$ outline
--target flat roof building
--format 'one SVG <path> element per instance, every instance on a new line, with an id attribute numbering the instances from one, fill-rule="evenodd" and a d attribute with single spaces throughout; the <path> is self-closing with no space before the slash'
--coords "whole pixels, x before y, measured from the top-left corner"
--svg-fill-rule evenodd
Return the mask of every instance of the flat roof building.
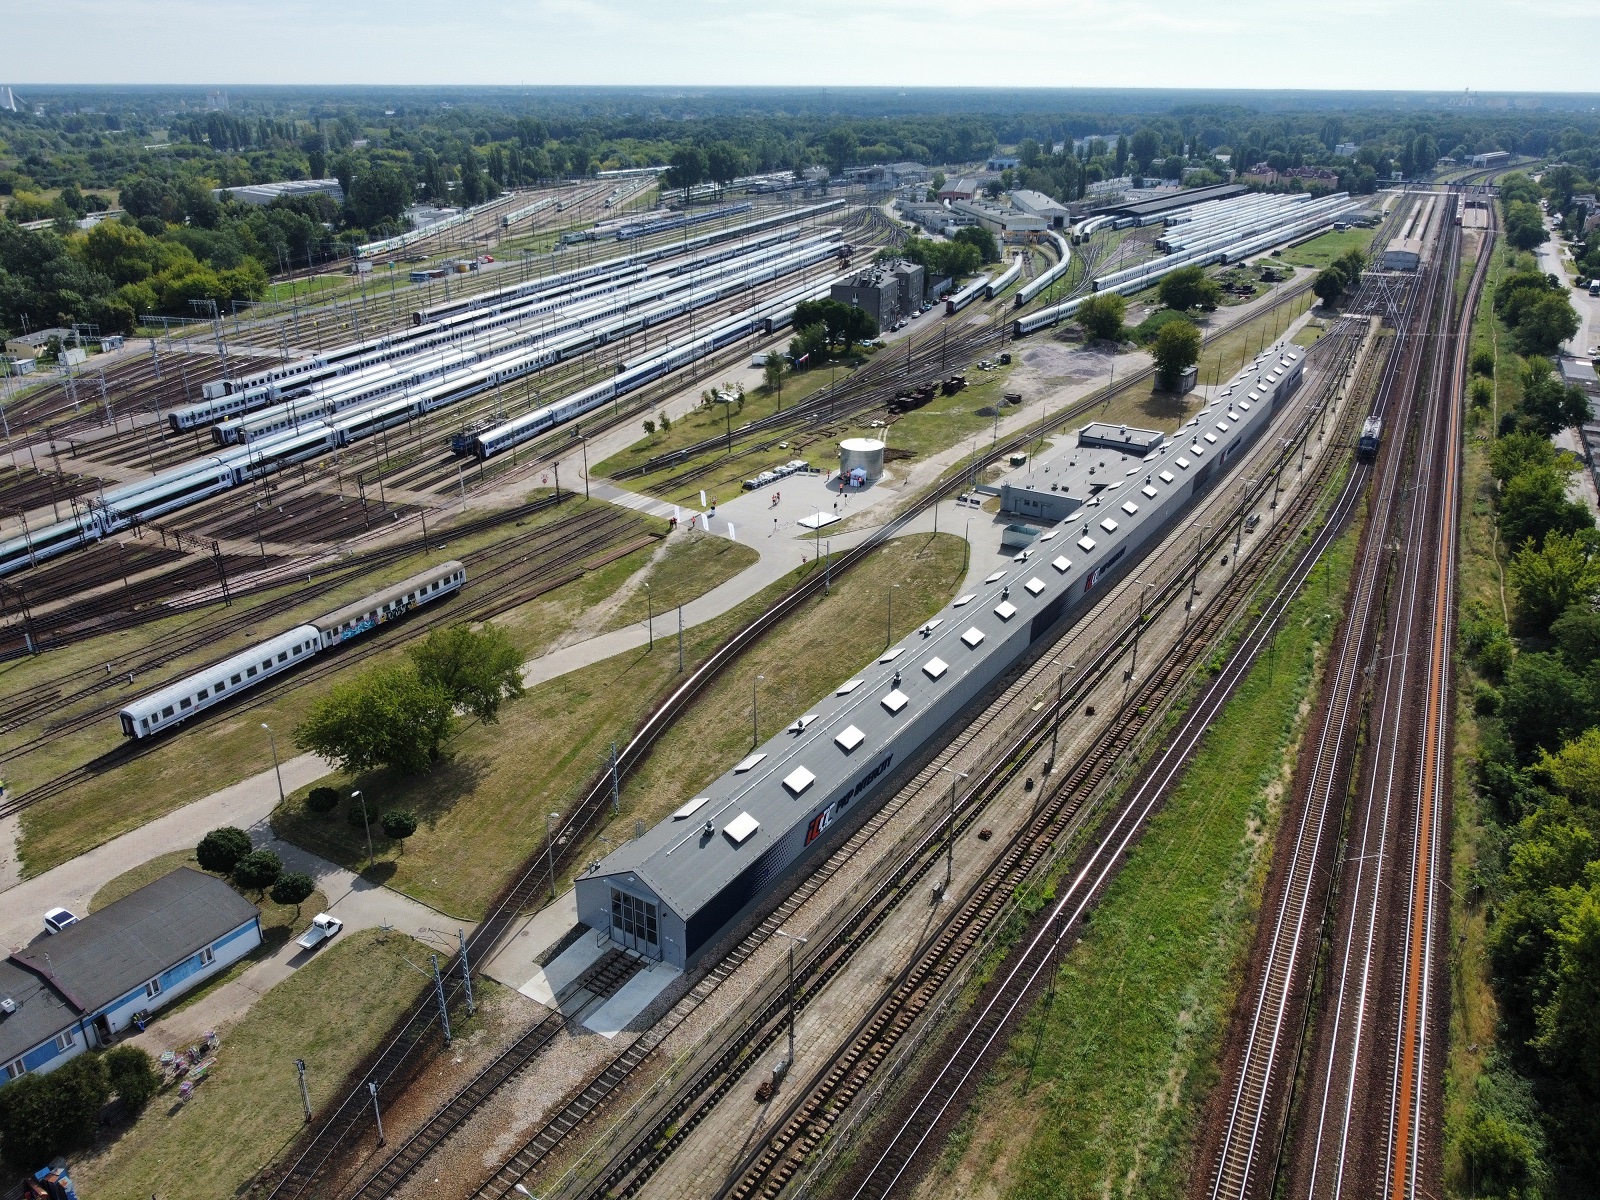
<path id="1" fill-rule="evenodd" d="M 221 198 L 225 197 L 243 203 L 258 206 L 270 205 L 276 199 L 319 194 L 328 195 L 337 205 L 344 201 L 344 193 L 338 179 L 315 179 L 256 184 L 216 189 L 213 194 Z"/>
<path id="2" fill-rule="evenodd" d="M 1069 208 L 1040 192 L 1029 189 L 1016 189 L 1009 193 L 1009 198 L 1012 205 L 1023 213 L 1043 220 L 1048 228 L 1059 230 L 1065 228 L 1071 221 L 1071 213 Z"/>
<path id="3" fill-rule="evenodd" d="M 1511 156 L 1509 152 L 1498 150 L 1499 151 L 1488 152 L 1472 155 L 1470 162 L 1473 167 L 1487 167 L 1500 165 L 1509 162 Z"/>
<path id="4" fill-rule="evenodd" d="M 258 910 L 223 880 L 183 866 L 56 934 L 14 953 L 0 965 L 0 1001 L 10 998 L 16 1010 L 0 1019 L 0 1084 L 28 1073 L 50 1071 L 88 1049 L 110 1045 L 117 1034 L 240 959 L 261 943 Z"/>
<path id="5" fill-rule="evenodd" d="M 1014 234 L 1043 233 L 1049 226 L 1044 218 L 1031 215 L 1021 210 L 974 199 L 952 201 L 951 208 L 953 212 L 971 217 L 979 225 L 1001 235 Z"/>
<path id="6" fill-rule="evenodd" d="M 923 289 L 920 266 L 913 271 L 900 269 L 914 266 L 914 264 L 880 264 L 861 272 L 849 279 L 831 284 L 829 298 L 858 308 L 872 316 L 880 330 L 885 329 L 901 313 L 911 311 L 907 296 L 914 288 L 919 306 Z"/>

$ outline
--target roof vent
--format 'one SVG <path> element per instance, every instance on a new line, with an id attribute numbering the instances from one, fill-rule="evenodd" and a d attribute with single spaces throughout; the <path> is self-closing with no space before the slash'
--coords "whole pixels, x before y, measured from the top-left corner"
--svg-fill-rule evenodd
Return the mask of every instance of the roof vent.
<path id="1" fill-rule="evenodd" d="M 18 1006 L 12 997 L 8 996 L 0 999 L 0 1014 L 7 1016 L 13 1015 L 17 1010 Z"/>

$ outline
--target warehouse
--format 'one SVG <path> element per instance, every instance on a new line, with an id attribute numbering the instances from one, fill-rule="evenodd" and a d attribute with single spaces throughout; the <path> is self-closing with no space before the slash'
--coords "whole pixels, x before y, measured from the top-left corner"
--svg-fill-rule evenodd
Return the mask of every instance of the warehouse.
<path id="1" fill-rule="evenodd" d="M 1100 214 L 1131 218 L 1139 225 L 1157 222 L 1168 212 L 1209 201 L 1227 198 L 1243 194 L 1247 189 L 1241 184 L 1221 184 L 1205 187 L 1174 191 L 1143 199 L 1134 198 L 1126 202 L 1119 202 L 1097 207 L 1095 211 Z"/>
<path id="2" fill-rule="evenodd" d="M 215 189 L 214 195 L 254 206 L 266 206 L 281 198 L 294 198 L 319 194 L 326 195 L 336 204 L 342 204 L 344 199 L 343 189 L 338 179 L 307 179 Z"/>
<path id="3" fill-rule="evenodd" d="M 1137 562 L 1141 550 L 1182 515 L 1219 474 L 1218 469 L 1262 431 L 1280 402 L 1299 386 L 1304 365 L 1301 347 L 1279 344 L 1256 359 L 1175 436 L 1111 426 L 1090 426 L 1027 469 L 1076 502 L 1068 521 L 1040 535 L 1034 561 L 1005 564 L 723 773 L 701 793 L 685 799 L 672 816 L 594 864 L 575 884 L 579 920 L 625 949 L 685 970 L 788 891 L 797 873 L 843 838 L 918 766 L 921 754 L 1029 652 L 1029 648 L 1083 608 L 1092 591 Z"/>
<path id="4" fill-rule="evenodd" d="M 1012 205 L 1024 214 L 1042 219 L 1050 229 L 1061 230 L 1071 223 L 1070 209 L 1040 192 L 1028 189 L 1017 189 L 1008 194 Z"/>
<path id="5" fill-rule="evenodd" d="M 25 1074 L 51 1071 L 88 1049 L 110 1045 L 117 1035 L 236 962 L 262 943 L 258 910 L 223 880 L 184 866 L 0 962 L 0 1014 L 0 1063 L 4 1063 L 3 1083 Z"/>
<path id="6" fill-rule="evenodd" d="M 1014 235 L 1038 235 L 1044 233 L 1048 227 L 1047 221 L 1041 217 L 1031 215 L 1024 211 L 974 199 L 965 201 L 957 200 L 950 205 L 954 213 L 970 217 L 983 227 L 1001 236 Z"/>

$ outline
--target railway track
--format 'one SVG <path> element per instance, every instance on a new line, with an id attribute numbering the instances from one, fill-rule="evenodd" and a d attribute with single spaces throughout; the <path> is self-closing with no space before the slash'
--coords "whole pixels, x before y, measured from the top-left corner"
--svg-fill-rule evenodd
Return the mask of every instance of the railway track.
<path id="1" fill-rule="evenodd" d="M 1315 720 L 1317 735 L 1304 740 L 1289 811 L 1294 834 L 1275 855 L 1276 869 L 1268 894 L 1270 916 L 1258 932 L 1248 1025 L 1239 1052 L 1224 1065 L 1227 1101 L 1218 1145 L 1206 1149 L 1211 1163 L 1205 1193 L 1213 1200 L 1271 1195 L 1306 1028 L 1306 1008 L 1324 921 L 1354 753 L 1359 741 L 1370 664 L 1383 602 L 1389 538 L 1403 495 L 1404 437 L 1396 437 L 1381 449 L 1368 524 L 1357 552 L 1357 569 L 1343 620 L 1336 631 Z M 1381 379 L 1375 381 L 1373 410 L 1392 431 L 1409 428 L 1415 410 L 1415 369 L 1426 334 L 1425 321 L 1410 312 L 1383 363 Z M 1353 308 L 1371 307 L 1359 296 Z"/>
<path id="2" fill-rule="evenodd" d="M 1443 967 L 1437 944 L 1448 851 L 1443 832 L 1449 806 L 1454 574 L 1460 493 L 1460 395 L 1471 315 L 1489 255 L 1481 255 L 1461 313 L 1453 312 L 1453 281 L 1459 254 L 1460 230 L 1447 228 L 1436 251 L 1439 294 L 1428 307 L 1429 343 L 1418 356 L 1419 415 L 1412 428 L 1411 463 L 1385 613 L 1385 638 L 1375 670 L 1371 749 L 1362 762 L 1350 820 L 1349 849 L 1340 867 L 1335 929 L 1303 1105 L 1287 1153 L 1285 1185 L 1293 1195 L 1382 1194 L 1397 1199 L 1436 1194 L 1440 1172 L 1440 1071 L 1429 1045 L 1445 1015 L 1434 994 Z"/>

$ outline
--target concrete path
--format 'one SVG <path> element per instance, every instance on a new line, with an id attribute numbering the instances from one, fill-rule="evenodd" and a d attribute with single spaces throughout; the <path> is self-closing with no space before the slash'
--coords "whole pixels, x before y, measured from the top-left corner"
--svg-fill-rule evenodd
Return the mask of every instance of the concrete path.
<path id="1" fill-rule="evenodd" d="M 207 831 L 227 824 L 246 829 L 258 843 L 270 837 L 267 820 L 279 799 L 276 775 L 270 769 L 175 810 L 31 879 L 3 883 L 4 904 L 0 908 L 0 942 L 10 949 L 24 945 L 42 933 L 42 912 L 59 905 L 83 916 L 93 895 L 108 881 L 161 854 L 194 847 Z M 332 770 L 327 762 L 309 753 L 282 762 L 282 778 L 285 792 L 307 785 Z M 14 849 L 14 843 L 0 849 Z"/>

